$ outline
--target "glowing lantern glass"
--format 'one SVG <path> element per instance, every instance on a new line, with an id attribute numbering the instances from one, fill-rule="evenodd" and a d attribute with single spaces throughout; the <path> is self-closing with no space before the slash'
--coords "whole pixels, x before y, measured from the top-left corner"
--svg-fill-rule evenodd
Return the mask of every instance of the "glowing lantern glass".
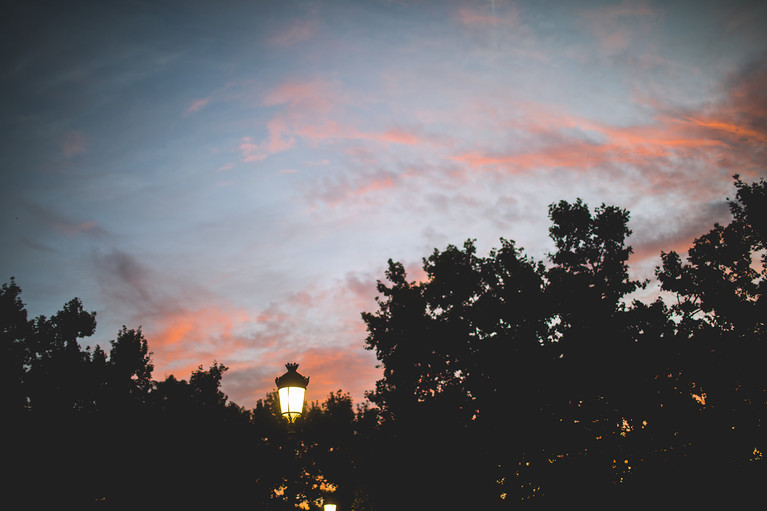
<path id="1" fill-rule="evenodd" d="M 279 394 L 281 414 L 287 419 L 289 423 L 293 423 L 302 413 L 306 388 L 310 379 L 303 376 L 297 372 L 298 364 L 294 363 L 286 364 L 287 372 L 281 376 L 275 379 Z"/>
<path id="2" fill-rule="evenodd" d="M 336 511 L 336 504 L 324 504 L 324 511 Z"/>

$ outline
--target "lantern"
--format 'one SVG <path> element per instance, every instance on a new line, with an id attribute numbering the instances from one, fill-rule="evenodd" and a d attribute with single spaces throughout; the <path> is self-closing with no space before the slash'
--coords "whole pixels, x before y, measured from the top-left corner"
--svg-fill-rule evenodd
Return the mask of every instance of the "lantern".
<path id="1" fill-rule="evenodd" d="M 310 378 L 303 376 L 297 372 L 298 363 L 286 363 L 287 372 L 274 380 L 278 388 L 281 413 L 288 421 L 289 423 L 293 423 L 302 413 L 304 401 L 305 391 Z"/>

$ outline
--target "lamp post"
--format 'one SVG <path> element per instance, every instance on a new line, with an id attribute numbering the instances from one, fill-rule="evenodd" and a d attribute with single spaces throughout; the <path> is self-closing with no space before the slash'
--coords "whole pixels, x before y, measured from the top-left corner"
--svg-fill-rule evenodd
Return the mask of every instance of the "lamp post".
<path id="1" fill-rule="evenodd" d="M 291 424 L 300 416 L 303 410 L 305 391 L 309 381 L 309 377 L 305 377 L 297 372 L 298 363 L 286 363 L 287 372 L 279 377 L 275 378 L 275 382 L 278 388 L 281 413 Z"/>

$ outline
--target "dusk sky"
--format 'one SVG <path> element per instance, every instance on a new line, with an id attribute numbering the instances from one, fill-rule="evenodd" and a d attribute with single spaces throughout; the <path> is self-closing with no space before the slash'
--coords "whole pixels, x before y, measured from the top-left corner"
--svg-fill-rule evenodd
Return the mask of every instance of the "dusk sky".
<path id="1" fill-rule="evenodd" d="M 767 175 L 767 2 L 468 1 L 407 0 L 309 1 L 178 1 L 20 2 L 5 6 L 0 34 L 0 172 L 1 282 L 16 278 L 31 316 L 53 314 L 75 295 L 97 314 L 97 333 L 83 342 L 108 348 L 121 326 L 141 327 L 153 353 L 154 379 L 187 378 L 194 368 L 217 361 L 230 367 L 222 386 L 233 402 L 250 408 L 271 389 L 289 361 L 311 378 L 307 399 L 323 401 L 331 390 L 348 390 L 358 404 L 380 375 L 373 352 L 364 350 L 365 328 L 359 313 L 376 310 L 376 279 L 383 279 L 388 258 L 405 263 L 411 281 L 422 278 L 421 257 L 474 237 L 481 256 L 507 238 L 541 261 L 549 250 L 547 207 L 551 202 L 581 198 L 594 208 L 603 202 L 630 210 L 633 277 L 651 278 L 661 250 L 685 251 L 695 237 L 730 217 L 725 199 L 733 196 L 732 174 L 751 181 Z"/>

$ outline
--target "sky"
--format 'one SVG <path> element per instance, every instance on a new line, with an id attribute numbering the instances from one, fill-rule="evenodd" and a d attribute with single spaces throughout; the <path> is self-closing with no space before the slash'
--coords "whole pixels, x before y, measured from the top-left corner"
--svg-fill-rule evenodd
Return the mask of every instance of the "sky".
<path id="1" fill-rule="evenodd" d="M 55 314 L 70 298 L 80 297 L 86 310 L 97 312 L 98 329 L 83 345 L 108 347 L 122 325 L 143 330 L 152 352 L 155 379 L 186 378 L 199 366 L 227 365 L 221 389 L 236 403 L 249 408 L 275 388 L 274 379 L 293 361 L 310 380 L 306 399 L 324 401 L 328 393 L 343 388 L 359 403 L 381 375 L 373 352 L 364 349 L 366 331 L 360 312 L 376 310 L 376 286 L 391 259 L 404 263 L 411 281 L 424 278 L 420 260 L 436 250 L 474 238 L 481 256 L 510 238 L 529 255 L 543 262 L 553 246 L 548 237 L 548 205 L 559 200 L 615 205 L 631 211 L 632 276 L 651 279 L 661 251 L 685 251 L 696 237 L 730 218 L 725 198 L 734 196 L 733 173 L 751 181 L 767 176 L 767 3 L 759 2 L 375 0 L 357 1 L 75 1 L 65 2 L 18 1 L 5 7 L 0 29 L 0 282 L 15 277 L 31 316 Z"/>

